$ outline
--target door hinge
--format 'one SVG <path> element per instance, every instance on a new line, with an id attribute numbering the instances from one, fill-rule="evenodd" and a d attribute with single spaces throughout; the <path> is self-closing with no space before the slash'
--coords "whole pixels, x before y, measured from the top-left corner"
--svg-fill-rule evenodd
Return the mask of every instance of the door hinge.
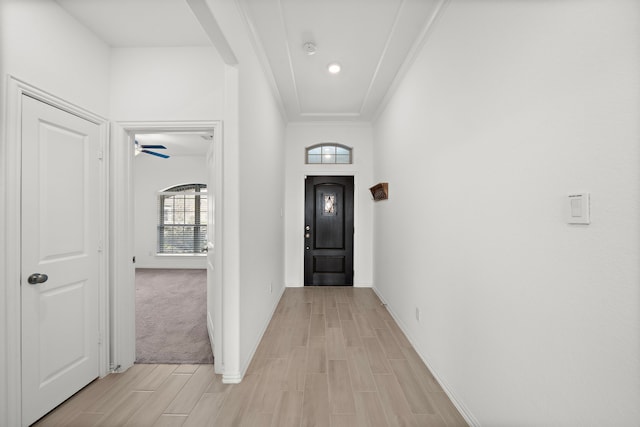
<path id="1" fill-rule="evenodd" d="M 103 151 L 98 151 L 97 153 L 97 157 L 99 160 L 103 160 Z"/>
<path id="2" fill-rule="evenodd" d="M 98 252 L 102 252 L 103 250 L 103 242 L 101 241 L 98 242 L 97 250 Z"/>

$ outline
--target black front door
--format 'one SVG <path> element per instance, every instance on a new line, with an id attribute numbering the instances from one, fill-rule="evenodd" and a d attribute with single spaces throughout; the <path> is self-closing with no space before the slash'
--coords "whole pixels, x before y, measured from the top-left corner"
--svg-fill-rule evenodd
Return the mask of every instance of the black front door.
<path id="1" fill-rule="evenodd" d="M 353 231 L 354 181 L 352 176 L 307 176 L 305 186 L 305 258 L 304 285 L 353 285 Z"/>

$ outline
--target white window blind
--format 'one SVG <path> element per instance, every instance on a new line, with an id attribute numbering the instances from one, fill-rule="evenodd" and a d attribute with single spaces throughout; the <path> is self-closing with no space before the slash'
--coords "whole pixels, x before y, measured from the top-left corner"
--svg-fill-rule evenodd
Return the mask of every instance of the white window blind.
<path id="1" fill-rule="evenodd" d="M 207 189 L 205 184 L 188 184 L 170 188 L 158 193 L 158 254 L 201 254 L 207 242 Z"/>

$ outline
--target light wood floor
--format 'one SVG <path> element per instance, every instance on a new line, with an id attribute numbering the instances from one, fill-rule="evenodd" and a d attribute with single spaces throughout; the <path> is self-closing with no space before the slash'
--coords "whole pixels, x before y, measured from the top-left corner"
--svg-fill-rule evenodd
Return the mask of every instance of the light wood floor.
<path id="1" fill-rule="evenodd" d="M 243 381 L 237 385 L 222 385 L 221 376 L 213 374 L 213 365 L 136 365 L 122 374 L 112 374 L 91 384 L 37 423 L 37 427 L 54 426 L 255 426 L 297 426 L 357 427 L 374 426 L 463 426 L 467 425 L 420 359 L 389 314 L 371 289 L 330 287 L 312 288 L 287 288 Z"/>

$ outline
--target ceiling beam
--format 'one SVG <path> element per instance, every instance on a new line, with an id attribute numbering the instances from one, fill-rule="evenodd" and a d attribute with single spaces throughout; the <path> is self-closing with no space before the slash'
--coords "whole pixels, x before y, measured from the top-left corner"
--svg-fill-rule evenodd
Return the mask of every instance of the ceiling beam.
<path id="1" fill-rule="evenodd" d="M 194 15 L 201 25 L 221 57 L 225 64 L 233 66 L 238 65 L 238 61 L 233 51 L 205 0 L 186 0 L 187 3 Z"/>

